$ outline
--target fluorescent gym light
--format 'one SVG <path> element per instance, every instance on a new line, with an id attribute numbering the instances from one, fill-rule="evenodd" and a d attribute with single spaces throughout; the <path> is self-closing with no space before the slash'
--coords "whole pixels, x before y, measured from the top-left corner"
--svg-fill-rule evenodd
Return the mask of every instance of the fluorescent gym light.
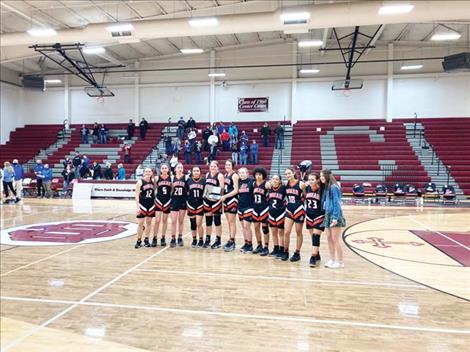
<path id="1" fill-rule="evenodd" d="M 128 23 L 116 23 L 118 24 L 113 24 L 105 28 L 109 32 L 125 32 L 132 31 L 134 28 L 132 24 Z"/>
<path id="2" fill-rule="evenodd" d="M 214 26 L 218 25 L 218 21 L 217 18 L 213 17 L 207 17 L 205 18 L 195 18 L 188 20 L 189 25 L 192 27 L 197 27 L 195 28 L 204 27 Z"/>
<path id="3" fill-rule="evenodd" d="M 321 71 L 318 69 L 301 69 L 299 72 L 302 74 L 311 74 L 318 73 Z"/>
<path id="4" fill-rule="evenodd" d="M 224 73 L 209 73 L 208 76 L 211 77 L 224 77 L 227 75 Z"/>
<path id="5" fill-rule="evenodd" d="M 319 47 L 323 45 L 323 41 L 321 40 L 302 40 L 304 41 L 299 41 L 298 44 L 299 47 Z"/>
<path id="6" fill-rule="evenodd" d="M 43 81 L 46 83 L 49 84 L 58 84 L 63 82 L 59 79 L 47 79 Z"/>
<path id="7" fill-rule="evenodd" d="M 180 52 L 184 54 L 198 54 L 203 52 L 204 50 L 200 48 L 191 48 L 187 49 L 180 49 Z"/>
<path id="8" fill-rule="evenodd" d="M 415 70 L 420 69 L 424 66 L 422 64 L 419 64 L 415 65 L 405 65 L 401 66 L 401 70 Z"/>
<path id="9" fill-rule="evenodd" d="M 101 47 L 85 47 L 82 49 L 83 53 L 88 54 L 101 54 L 105 52 L 105 48 Z"/>
<path id="10" fill-rule="evenodd" d="M 280 19 L 284 22 L 299 21 L 305 21 L 309 19 L 310 17 L 310 13 L 308 12 L 299 12 L 297 13 L 284 13 L 280 15 Z"/>
<path id="11" fill-rule="evenodd" d="M 378 12 L 379 15 L 390 15 L 403 14 L 408 13 L 412 11 L 414 7 L 414 5 L 410 4 L 404 4 L 396 3 L 398 4 L 393 4 L 385 5 L 381 6 Z"/>
<path id="12" fill-rule="evenodd" d="M 32 28 L 27 31 L 28 34 L 32 36 L 39 37 L 46 37 L 53 36 L 57 35 L 57 32 L 52 28 Z"/>
<path id="13" fill-rule="evenodd" d="M 439 32 L 432 35 L 431 40 L 434 41 L 439 41 L 458 40 L 461 36 L 461 34 L 457 32 L 450 31 L 448 32 Z"/>

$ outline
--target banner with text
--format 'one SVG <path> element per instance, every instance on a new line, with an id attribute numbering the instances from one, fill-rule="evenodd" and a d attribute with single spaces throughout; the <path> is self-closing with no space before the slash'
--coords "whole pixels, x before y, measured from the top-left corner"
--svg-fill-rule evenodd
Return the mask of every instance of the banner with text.
<path id="1" fill-rule="evenodd" d="M 255 97 L 251 98 L 238 98 L 238 112 L 267 112 L 269 108 L 269 97 Z"/>
<path id="2" fill-rule="evenodd" d="M 93 183 L 91 191 L 91 196 L 94 197 L 127 198 L 127 197 L 131 198 L 135 197 L 135 183 L 119 183 Z"/>

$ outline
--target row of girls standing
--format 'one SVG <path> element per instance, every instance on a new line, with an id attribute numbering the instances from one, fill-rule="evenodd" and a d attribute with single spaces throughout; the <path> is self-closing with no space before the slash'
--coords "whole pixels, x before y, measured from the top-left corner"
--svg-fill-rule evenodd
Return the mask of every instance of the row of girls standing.
<path id="1" fill-rule="evenodd" d="M 235 173 L 233 160 L 227 160 L 225 164 L 225 174 L 220 173 L 217 161 L 211 162 L 209 171 L 204 178 L 198 166 L 193 167 L 189 176 L 185 175 L 183 165 L 177 164 L 173 177 L 167 164 L 161 165 L 159 176 L 154 176 L 151 169 L 145 169 L 143 179 L 137 182 L 136 193 L 137 216 L 139 224 L 135 248 L 142 247 L 142 236 L 144 235 L 143 246 L 156 248 L 160 232 L 160 246 L 166 246 L 166 237 L 169 217 L 171 216 L 171 247 L 184 246 L 183 235 L 184 219 L 188 214 L 192 236 L 192 248 L 222 248 L 222 214 L 224 214 L 228 225 L 228 239 L 223 248 L 227 253 L 236 249 L 237 216 L 242 229 L 244 244 L 240 247 L 241 252 L 273 257 L 285 261 L 295 262 L 301 260 L 300 252 L 303 242 L 304 223 L 313 243 L 309 266 L 314 267 L 321 258 L 319 253 L 320 235 L 325 231 L 327 235 L 330 259 L 324 265 L 330 268 L 340 268 L 344 266 L 341 244 L 341 230 L 346 224 L 341 208 L 341 193 L 339 185 L 329 170 L 310 174 L 307 182 L 298 180 L 294 168 L 286 168 L 284 182 L 279 175 L 275 175 L 268 181 L 265 168 L 255 168 L 252 179 L 244 166 Z M 290 252 L 291 232 L 296 232 L 295 250 Z M 257 245 L 253 247 L 253 231 Z M 269 252 L 270 239 L 274 245 Z M 211 241 L 215 229 L 215 241 Z"/>

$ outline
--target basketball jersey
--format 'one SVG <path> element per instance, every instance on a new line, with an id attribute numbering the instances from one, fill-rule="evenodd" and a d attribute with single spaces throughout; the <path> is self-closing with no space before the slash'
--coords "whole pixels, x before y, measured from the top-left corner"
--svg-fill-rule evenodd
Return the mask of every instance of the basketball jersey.
<path id="1" fill-rule="evenodd" d="M 227 173 L 224 177 L 224 193 L 227 194 L 233 191 L 234 189 L 233 181 L 233 177 L 234 173 L 233 173 L 229 175 Z"/>
<path id="2" fill-rule="evenodd" d="M 245 179 L 246 180 L 239 179 L 239 186 L 238 201 L 239 199 L 238 205 L 239 209 L 249 208 L 252 207 L 253 202 L 254 198 L 253 199 L 254 180 L 249 178 Z"/>
<path id="3" fill-rule="evenodd" d="M 260 209 L 264 209 L 268 207 L 267 193 L 268 193 L 267 189 L 266 188 L 266 181 L 264 181 L 259 185 L 257 185 L 254 181 L 253 188 L 254 186 L 253 193 L 253 197 L 254 201 L 253 204 L 255 208 Z"/>
<path id="4" fill-rule="evenodd" d="M 156 198 L 163 201 L 168 201 L 171 197 L 172 188 L 172 184 L 170 176 L 168 176 L 164 178 L 160 175 L 157 180 L 157 187 Z"/>
<path id="5" fill-rule="evenodd" d="M 197 208 L 199 206 L 203 204 L 203 195 L 205 183 L 205 181 L 202 177 L 197 180 L 193 179 L 194 178 L 189 178 L 187 181 L 187 203 L 193 207 L 193 208 Z"/>
<path id="6" fill-rule="evenodd" d="M 152 178 L 151 177 L 150 181 L 146 181 L 143 179 L 141 179 L 142 184 L 141 185 L 139 197 L 139 202 L 142 204 L 150 202 L 153 202 L 155 197 L 155 193 L 154 182 Z"/>
<path id="7" fill-rule="evenodd" d="M 214 187 L 221 187 L 218 177 L 219 176 L 219 172 L 216 173 L 216 175 L 212 176 L 209 171 L 206 176 L 205 185 L 210 185 Z"/>
<path id="8" fill-rule="evenodd" d="M 287 183 L 285 189 L 286 187 L 287 209 L 289 209 L 296 210 L 298 207 L 303 206 L 302 191 L 300 187 L 300 181 L 296 180 L 295 184 L 291 186 L 289 182 Z"/>
<path id="9" fill-rule="evenodd" d="M 185 201 L 186 199 L 187 194 L 186 181 L 184 174 L 181 178 L 177 178 L 176 176 L 173 177 L 172 182 L 173 187 L 172 192 L 172 199 L 178 201 Z"/>
<path id="10" fill-rule="evenodd" d="M 285 209 L 286 188 L 284 185 L 280 185 L 277 189 L 273 187 L 269 190 L 268 195 L 268 202 L 270 211 L 276 211 L 283 212 Z"/>
<path id="11" fill-rule="evenodd" d="M 314 190 L 309 184 L 306 188 L 305 205 L 306 203 L 306 211 L 313 214 L 320 213 L 322 212 L 321 205 L 321 191 L 320 187 L 316 186 L 318 187 Z"/>

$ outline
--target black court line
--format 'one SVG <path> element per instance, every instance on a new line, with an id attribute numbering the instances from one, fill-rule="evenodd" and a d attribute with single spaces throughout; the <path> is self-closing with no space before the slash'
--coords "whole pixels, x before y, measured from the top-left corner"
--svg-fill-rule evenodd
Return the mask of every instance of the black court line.
<path id="1" fill-rule="evenodd" d="M 20 247 L 21 246 L 12 246 L 12 247 L 4 249 L 5 250 L 0 250 L 0 252 L 4 252 L 10 250 Z"/>
<path id="2" fill-rule="evenodd" d="M 346 232 L 352 227 L 359 224 L 367 222 L 372 220 L 368 220 L 360 222 L 355 224 L 351 225 L 344 230 L 342 236 L 343 241 L 348 248 L 353 252 L 365 260 L 374 265 L 380 268 L 398 276 L 412 282 L 426 287 L 442 293 L 468 302 L 470 302 L 470 299 L 465 298 L 442 290 L 437 288 L 420 282 L 409 278 L 398 273 L 392 270 L 386 268 L 374 262 L 363 256 L 357 252 L 345 241 L 345 237 L 347 237 Z M 378 218 L 381 219 L 387 219 L 385 218 Z"/>

